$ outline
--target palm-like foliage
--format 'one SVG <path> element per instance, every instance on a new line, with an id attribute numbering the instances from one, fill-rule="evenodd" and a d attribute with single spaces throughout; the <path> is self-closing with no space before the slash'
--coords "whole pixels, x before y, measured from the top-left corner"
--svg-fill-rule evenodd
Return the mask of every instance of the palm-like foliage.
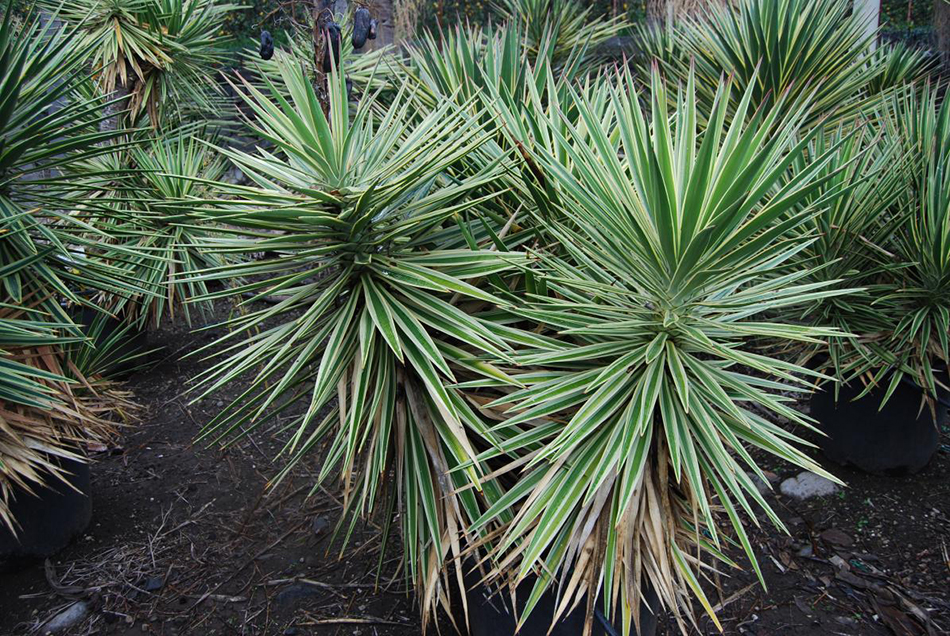
<path id="1" fill-rule="evenodd" d="M 818 353 L 817 366 L 846 381 L 878 367 L 881 357 L 890 358 L 886 324 L 894 320 L 900 307 L 884 300 L 895 291 L 894 278 L 896 270 L 903 266 L 893 251 L 893 237 L 904 219 L 897 208 L 912 167 L 894 134 L 885 134 L 884 126 L 867 123 L 853 132 L 845 133 L 840 127 L 829 134 L 819 134 L 802 157 L 796 161 L 793 170 L 808 170 L 813 159 L 824 155 L 835 146 L 834 159 L 819 173 L 828 178 L 820 190 L 805 203 L 820 211 L 802 229 L 816 239 L 793 260 L 793 267 L 809 270 L 808 281 L 823 283 L 844 292 L 845 296 L 817 298 L 789 314 L 789 319 L 836 327 L 848 336 L 829 339 L 829 343 L 805 344 L 806 359 Z"/>
<path id="2" fill-rule="evenodd" d="M 165 315 L 173 319 L 180 311 L 189 325 L 194 307 L 190 301 L 209 293 L 204 282 L 187 279 L 194 272 L 222 265 L 228 261 L 200 249 L 206 236 L 216 230 L 193 217 L 194 210 L 213 195 L 208 185 L 223 176 L 225 164 L 215 151 L 195 137 L 180 135 L 142 141 L 130 148 L 123 148 L 83 163 L 75 176 L 77 182 L 89 181 L 74 202 L 73 215 L 106 235 L 87 253 L 97 261 L 112 264 L 117 278 L 135 284 L 140 291 L 126 294 L 107 293 L 97 298 L 99 304 L 135 323 L 157 325 Z M 210 308 L 209 302 L 200 302 L 198 308 L 203 312 Z M 98 174 L 109 175 L 110 179 L 103 183 Z"/>
<path id="3" fill-rule="evenodd" d="M 79 444 L 92 440 L 104 441 L 114 434 L 113 416 L 118 412 L 129 418 L 136 409 L 126 395 L 94 377 L 77 376 L 77 372 L 69 367 L 63 355 L 63 346 L 78 342 L 81 338 L 62 335 L 76 328 L 70 321 L 53 322 L 34 306 L 17 307 L 0 302 L 0 476 L 0 523 L 15 531 L 16 523 L 9 510 L 10 498 L 30 493 L 50 479 L 64 477 L 56 458 L 80 459 Z M 95 391 L 84 390 L 91 383 L 97 386 Z"/>
<path id="4" fill-rule="evenodd" d="M 754 106 L 772 107 L 780 100 L 789 105 L 801 103 L 806 97 L 812 105 L 815 118 L 830 114 L 847 112 L 864 95 L 868 82 L 880 74 L 880 68 L 868 62 L 871 38 L 859 18 L 851 15 L 851 3 L 844 0 L 741 0 L 736 3 L 711 3 L 703 18 L 690 18 L 655 33 L 643 40 L 644 74 L 648 76 L 653 60 L 659 61 L 665 69 L 684 81 L 693 67 L 703 112 L 708 112 L 722 76 L 733 77 L 737 87 L 752 90 Z"/>
<path id="5" fill-rule="evenodd" d="M 628 24 L 625 17 L 616 17 L 608 19 L 596 18 L 592 13 L 593 7 L 576 0 L 499 0 L 495 5 L 497 11 L 506 19 L 505 29 L 521 34 L 527 39 L 529 48 L 536 54 L 540 53 L 546 42 L 550 41 L 552 48 L 552 63 L 557 67 L 568 60 L 578 56 L 596 58 L 596 48 L 611 38 L 617 36 Z"/>
<path id="6" fill-rule="evenodd" d="M 573 56 L 558 68 L 554 68 L 552 40 L 544 38 L 536 52 L 532 50 L 523 34 L 509 28 L 496 31 L 462 27 L 442 33 L 439 37 L 428 34 L 416 44 L 408 47 L 408 58 L 401 70 L 407 84 L 420 87 L 414 96 L 422 113 L 448 101 L 453 102 L 483 124 L 491 136 L 482 146 L 462 159 L 463 167 L 476 172 L 486 165 L 497 163 L 505 168 L 494 187 L 499 195 L 485 206 L 497 208 L 497 214 L 511 219 L 515 232 L 506 239 L 507 244 L 516 247 L 523 236 L 518 231 L 531 225 L 532 216 L 525 209 L 545 202 L 546 198 L 533 196 L 533 191 L 554 185 L 541 177 L 531 149 L 538 144 L 568 163 L 569 157 L 555 148 L 554 130 L 564 131 L 578 120 L 568 88 L 573 85 L 594 101 L 605 93 L 597 88 L 607 80 L 604 74 L 584 75 L 580 57 Z M 599 99 L 599 109 L 604 112 L 605 99 Z"/>
<path id="7" fill-rule="evenodd" d="M 542 37 L 537 43 L 537 48 L 532 50 L 530 41 L 519 31 L 512 29 L 494 30 L 461 26 L 436 35 L 428 33 L 407 49 L 408 59 L 403 68 L 405 79 L 421 87 L 416 98 L 427 111 L 449 98 L 460 105 L 466 105 L 473 116 L 483 118 L 488 124 L 494 115 L 495 100 L 517 101 L 528 97 L 532 91 L 544 94 L 549 74 L 569 81 L 582 75 L 579 55 L 568 56 L 557 69 L 554 65 L 554 43 L 550 37 Z"/>
<path id="8" fill-rule="evenodd" d="M 497 176 L 494 168 L 457 180 L 451 167 L 485 140 L 481 127 L 448 102 L 417 120 L 412 99 L 403 89 L 378 117 L 369 98 L 350 110 L 341 76 L 330 74 L 330 116 L 324 116 L 311 84 L 298 63 L 280 62 L 282 85 L 265 94 L 247 83 L 245 96 L 259 137 L 273 144 L 275 153 L 226 151 L 256 185 L 231 189 L 230 196 L 203 214 L 227 226 L 229 236 L 206 241 L 208 249 L 226 254 L 271 253 L 273 258 L 209 270 L 190 280 L 231 280 L 227 288 L 210 296 L 236 296 L 249 311 L 228 322 L 234 331 L 220 340 L 224 357 L 202 378 L 205 395 L 244 374 L 252 378 L 249 388 L 203 432 L 213 438 L 259 426 L 301 399 L 310 405 L 294 422 L 295 433 L 285 450 L 288 469 L 325 439 L 329 445 L 320 481 L 338 471 L 351 512 L 382 511 L 388 524 L 394 509 L 400 513 L 407 568 L 419 588 L 425 615 L 448 596 L 439 578 L 446 558 L 460 558 L 470 521 L 482 511 L 481 502 L 500 495 L 478 455 L 477 448 L 491 442 L 492 434 L 454 384 L 469 375 L 516 383 L 491 362 L 510 358 L 508 339 L 519 332 L 482 319 L 478 307 L 499 302 L 483 283 L 524 262 L 523 255 L 482 248 L 465 216 L 479 201 L 471 195 Z M 247 303 L 267 296 L 277 304 L 257 309 Z"/>
<path id="9" fill-rule="evenodd" d="M 225 53 L 221 31 L 225 16 L 239 6 L 208 0 L 68 0 L 62 2 L 47 0 L 48 9 L 58 12 L 60 18 L 81 31 L 86 42 L 92 44 L 89 57 L 102 90 L 110 95 L 117 90 L 129 94 L 129 101 L 121 105 L 128 110 L 129 121 L 135 122 L 146 112 L 153 127 L 160 127 L 163 116 L 193 106 L 207 113 L 214 113 L 215 96 L 220 93 L 216 73 Z"/>
<path id="10" fill-rule="evenodd" d="M 903 222 L 894 236 L 894 251 L 906 265 L 896 270 L 893 295 L 883 298 L 883 302 L 896 305 L 898 321 L 890 326 L 884 366 L 874 378 L 880 380 L 892 369 L 891 391 L 905 376 L 923 388 L 928 396 L 935 397 L 938 385 L 948 390 L 947 367 L 950 362 L 948 339 L 950 332 L 950 105 L 945 99 L 938 104 L 937 96 L 927 89 L 919 96 L 910 90 L 906 94 L 909 108 L 899 122 L 905 146 L 911 154 L 911 183 L 902 192 L 900 216 Z"/>
<path id="11" fill-rule="evenodd" d="M 831 339 L 827 349 L 823 346 L 805 347 L 809 354 L 827 354 L 826 358 L 819 357 L 820 366 L 844 381 L 861 380 L 865 394 L 882 385 L 884 402 L 905 378 L 922 387 L 932 406 L 939 385 L 946 385 L 942 369 L 935 372 L 934 365 L 946 367 L 950 304 L 946 240 L 948 185 L 944 175 L 950 141 L 950 109 L 939 104 L 937 92 L 927 85 L 920 89 L 911 85 L 898 90 L 885 101 L 875 118 L 838 147 L 835 163 L 845 167 L 827 184 L 834 189 L 848 188 L 848 195 L 823 206 L 813 221 L 819 239 L 800 255 L 796 267 L 812 269 L 811 280 L 833 282 L 838 288 L 853 288 L 845 297 L 815 300 L 798 318 L 817 324 L 832 324 L 854 337 Z M 818 141 L 814 152 L 821 152 L 824 141 Z"/>
<path id="12" fill-rule="evenodd" d="M 748 350 L 748 342 L 768 337 L 808 341 L 835 332 L 768 319 L 771 311 L 825 295 L 821 285 L 802 281 L 804 271 L 776 278 L 772 271 L 808 245 L 800 231 L 815 212 L 803 204 L 823 184 L 819 172 L 833 156 L 832 148 L 787 180 L 785 171 L 802 154 L 811 135 L 794 144 L 807 107 L 798 108 L 790 119 L 779 119 L 778 110 L 749 112 L 755 89 L 742 91 L 732 123 L 726 123 L 732 86 L 720 86 L 704 132 L 697 133 L 697 107 L 692 80 L 676 99 L 668 98 L 659 75 L 652 76 L 651 111 L 645 115 L 629 74 L 607 89 L 614 119 L 601 120 L 582 96 L 575 99 L 585 134 L 557 135 L 559 147 L 575 161 L 570 172 L 555 155 L 539 154 L 544 174 L 561 187 L 560 218 L 541 220 L 568 256 L 540 254 L 548 273 L 538 301 L 515 312 L 546 327 L 559 338 L 517 355 L 516 360 L 537 370 L 522 380 L 528 386 L 488 405 L 496 411 L 507 408 L 507 420 L 494 427 L 500 437 L 515 432 L 500 448 L 523 455 L 526 464 L 509 493 L 474 525 L 478 531 L 508 514 L 514 517 L 493 545 L 498 576 L 511 583 L 533 573 L 539 576 L 527 608 L 558 578 L 562 611 L 587 595 L 589 612 L 601 592 L 608 612 L 622 618 L 626 632 L 646 586 L 653 586 L 664 605 L 679 614 L 693 592 L 708 612 L 713 613 L 699 586 L 700 555 L 711 554 L 731 565 L 723 553 L 724 527 L 732 530 L 758 570 L 739 514 L 758 519 L 757 504 L 776 525 L 782 525 L 750 478 L 761 472 L 748 451 L 755 447 L 813 471 L 822 471 L 793 445 L 798 439 L 751 407 L 805 424 L 778 390 L 804 390 L 803 368 Z M 674 114 L 666 111 L 669 102 L 679 104 Z"/>
<path id="13" fill-rule="evenodd" d="M 902 42 L 881 44 L 874 51 L 868 61 L 868 65 L 877 71 L 867 84 L 866 91 L 873 96 L 907 84 L 921 83 L 927 79 L 937 67 L 938 58 L 931 53 L 908 45 Z"/>
<path id="14" fill-rule="evenodd" d="M 74 442 L 105 434 L 109 426 L 102 418 L 101 401 L 87 397 L 78 387 L 76 372 L 66 366 L 61 348 L 82 338 L 60 301 L 82 303 L 74 289 L 80 285 L 114 289 L 110 266 L 90 264 L 72 240 L 74 228 L 57 207 L 68 184 L 61 171 L 81 158 L 97 154 L 97 144 L 112 134 L 97 132 L 103 99 L 74 99 L 74 90 L 83 77 L 81 69 L 87 50 L 77 42 L 75 33 L 57 28 L 52 20 L 43 25 L 28 15 L 23 28 L 16 30 L 9 5 L 0 28 L 0 291 L 0 500 L 0 522 L 13 526 L 7 507 L 15 485 L 29 489 L 57 470 L 50 456 L 71 454 Z M 34 207 L 37 202 L 45 204 L 45 215 Z"/>

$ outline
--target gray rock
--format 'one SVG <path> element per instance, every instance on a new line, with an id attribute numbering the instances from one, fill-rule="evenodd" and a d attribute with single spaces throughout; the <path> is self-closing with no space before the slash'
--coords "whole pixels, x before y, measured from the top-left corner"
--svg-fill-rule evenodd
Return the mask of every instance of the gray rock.
<path id="1" fill-rule="evenodd" d="M 84 619 L 89 611 L 88 605 L 83 601 L 79 601 L 65 609 L 54 616 L 44 624 L 41 630 L 42 634 L 54 634 L 63 632 L 76 625 Z"/>
<path id="2" fill-rule="evenodd" d="M 800 500 L 804 500 L 814 497 L 820 497 L 832 495 L 840 490 L 839 486 L 833 482 L 823 477 L 808 471 L 804 471 L 795 477 L 787 479 L 781 483 L 780 488 L 781 493 L 789 497 Z"/>
<path id="3" fill-rule="evenodd" d="M 330 523 L 328 519 L 324 516 L 318 516 L 313 519 L 312 524 L 312 530 L 315 535 L 320 535 L 326 532 L 330 529 Z"/>
<path id="4" fill-rule="evenodd" d="M 159 590 L 164 586 L 164 581 L 162 577 L 151 577 L 146 580 L 144 587 L 145 591 L 150 592 L 154 592 Z"/>
<path id="5" fill-rule="evenodd" d="M 797 556 L 804 557 L 813 557 L 813 547 L 810 545 L 806 545 L 800 549 L 796 552 Z"/>
<path id="6" fill-rule="evenodd" d="M 322 593 L 321 590 L 315 587 L 302 584 L 294 584 L 278 593 L 276 597 L 276 604 L 283 606 L 291 606 L 308 599 L 318 596 Z"/>
<path id="7" fill-rule="evenodd" d="M 237 185 L 244 185 L 250 183 L 250 181 L 239 167 L 234 166 L 223 175 L 223 181 L 230 184 Z"/>

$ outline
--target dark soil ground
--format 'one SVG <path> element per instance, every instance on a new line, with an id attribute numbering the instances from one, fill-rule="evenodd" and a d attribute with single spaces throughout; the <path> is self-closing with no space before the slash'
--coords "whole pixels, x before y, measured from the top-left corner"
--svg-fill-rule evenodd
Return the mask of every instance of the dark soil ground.
<path id="1" fill-rule="evenodd" d="M 119 445 L 94 454 L 94 519 L 86 534 L 50 562 L 0 577 L 0 636 L 33 635 L 50 616 L 81 599 L 91 611 L 68 635 L 348 635 L 391 636 L 422 633 L 413 599 L 397 570 L 401 551 L 394 541 L 383 558 L 383 577 L 376 581 L 378 531 L 371 524 L 359 525 L 344 559 L 330 542 L 342 505 L 331 487 L 307 497 L 320 464 L 315 456 L 276 488 L 264 489 L 279 467 L 272 460 L 283 438 L 279 422 L 226 449 L 192 444 L 196 433 L 240 388 L 193 405 L 184 394 L 190 379 L 207 365 L 198 359 L 181 360 L 181 354 L 213 339 L 220 331 L 191 333 L 186 328 L 164 329 L 150 335 L 152 345 L 165 347 L 154 366 L 133 376 L 128 385 L 144 408 L 143 423 L 126 430 Z M 916 476 L 903 478 L 875 477 L 828 465 L 850 487 L 836 495 L 798 503 L 778 494 L 769 497 L 791 533 L 790 537 L 768 526 L 752 534 L 769 591 L 760 588 L 751 569 L 722 574 L 720 591 L 708 586 L 726 634 L 782 635 L 933 635 L 950 633 L 950 454 L 946 445 L 926 470 Z M 765 459 L 777 482 L 798 472 Z M 695 634 L 718 633 L 708 618 L 690 630 Z M 673 636 L 679 630 L 665 617 L 659 632 Z"/>
<path id="2" fill-rule="evenodd" d="M 721 594 L 711 585 L 707 592 L 717 610 L 725 634 L 800 636 L 836 635 L 859 636 L 908 636 L 950 634 L 950 447 L 945 429 L 941 449 L 927 467 L 916 475 L 898 478 L 871 475 L 823 461 L 823 466 L 849 486 L 834 495 L 799 502 L 777 493 L 779 482 L 800 472 L 771 458 L 756 458 L 773 473 L 775 492 L 766 497 L 789 530 L 789 536 L 765 524 L 751 536 L 768 590 L 763 589 L 736 549 L 731 553 L 746 569 L 721 580 Z M 720 633 L 707 618 L 692 632 L 703 635 Z M 667 633 L 674 634 L 672 621 L 668 621 Z"/>

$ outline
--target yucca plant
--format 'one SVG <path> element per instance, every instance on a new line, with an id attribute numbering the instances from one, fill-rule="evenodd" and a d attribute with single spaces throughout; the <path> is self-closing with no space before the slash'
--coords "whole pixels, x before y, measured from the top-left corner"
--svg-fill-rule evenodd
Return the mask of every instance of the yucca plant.
<path id="1" fill-rule="evenodd" d="M 492 545 L 496 577 L 510 585 L 536 575 L 522 621 L 546 589 L 557 589 L 560 613 L 585 600 L 589 617 L 601 595 L 605 614 L 618 618 L 627 634 L 636 623 L 643 592 L 651 586 L 684 629 L 694 596 L 716 621 L 699 581 L 714 565 L 701 563 L 709 555 L 734 568 L 725 550 L 735 541 L 760 573 L 741 515 L 755 522 L 764 515 L 780 528 L 782 524 L 751 480 L 762 473 L 750 451 L 762 451 L 831 478 L 797 447 L 801 440 L 773 420 L 777 416 L 806 427 L 807 421 L 791 407 L 789 395 L 807 390 L 814 374 L 789 362 L 751 350 L 750 344 L 767 337 L 810 342 L 837 332 L 771 318 L 774 311 L 835 293 L 805 279 L 805 270 L 778 277 L 772 272 L 809 245 L 802 231 L 817 210 L 804 204 L 836 172 L 820 175 L 838 147 L 810 159 L 809 166 L 786 179 L 788 168 L 800 158 L 817 132 L 800 135 L 807 104 L 781 118 L 783 108 L 751 110 L 755 88 L 740 90 L 731 124 L 726 111 L 736 90 L 730 82 L 719 86 L 703 132 L 697 132 L 697 101 L 693 79 L 673 98 L 655 72 L 649 96 L 641 96 L 628 72 L 604 87 L 615 119 L 603 120 L 581 95 L 574 96 L 580 122 L 566 134 L 555 133 L 559 148 L 574 159 L 571 171 L 553 153 L 537 153 L 544 175 L 560 186 L 559 216 L 539 219 L 561 250 L 537 252 L 544 275 L 532 302 L 512 311 L 554 338 L 514 355 L 530 374 L 519 378 L 527 386 L 485 406 L 505 419 L 493 427 L 502 440 L 499 449 L 522 457 L 514 485 L 473 527 L 476 532 L 512 517 Z"/>
<path id="2" fill-rule="evenodd" d="M 192 212 L 215 194 L 209 184 L 221 178 L 225 170 L 224 158 L 196 136 L 180 132 L 166 137 L 138 140 L 130 148 L 122 148 L 79 164 L 76 182 L 84 185 L 73 202 L 72 216 L 105 235 L 88 253 L 90 258 L 114 266 L 116 278 L 135 284 L 142 292 L 127 294 L 106 293 L 96 296 L 97 304 L 141 327 L 148 325 L 156 326 L 166 317 L 174 320 L 179 313 L 189 325 L 195 308 L 207 316 L 211 306 L 208 302 L 193 304 L 189 301 L 209 293 L 206 284 L 187 279 L 194 272 L 222 265 L 229 261 L 203 251 L 204 237 L 217 231 L 214 227 L 195 219 Z M 109 176 L 106 182 L 99 175 Z"/>
<path id="3" fill-rule="evenodd" d="M 84 77 L 82 67 L 88 50 L 70 29 L 60 29 L 52 19 L 43 24 L 29 13 L 20 28 L 14 26 L 12 4 L 7 5 L 0 28 L 0 288 L 0 511 L 0 522 L 13 529 L 16 522 L 9 515 L 9 501 L 16 491 L 36 488 L 52 475 L 59 474 L 55 457 L 74 456 L 77 442 L 106 435 L 111 427 L 104 416 L 117 404 L 84 390 L 90 380 L 68 366 L 63 349 L 84 339 L 63 303 L 83 304 L 76 290 L 84 285 L 112 291 L 119 287 L 108 264 L 94 264 L 84 257 L 82 248 L 97 239 L 73 239 L 88 229 L 70 222 L 63 197 L 69 184 L 63 173 L 71 164 L 99 153 L 99 145 L 114 135 L 97 131 L 105 99 L 76 97 L 75 90 Z"/>
<path id="4" fill-rule="evenodd" d="M 919 84 L 927 80 L 934 72 L 938 65 L 938 58 L 930 52 L 913 47 L 901 42 L 894 43 L 882 43 L 874 50 L 868 61 L 870 67 L 878 70 L 866 86 L 866 92 L 873 95 L 883 93 L 895 88 L 909 84 Z"/>
<path id="5" fill-rule="evenodd" d="M 408 59 L 402 66 L 402 74 L 410 85 L 420 87 L 414 96 L 422 113 L 451 100 L 484 125 L 491 138 L 479 148 L 462 158 L 460 168 L 476 172 L 486 165 L 497 163 L 504 168 L 493 187 L 497 194 L 486 206 L 496 208 L 497 214 L 510 219 L 510 233 L 505 239 L 508 245 L 517 246 L 530 230 L 532 216 L 526 209 L 546 200 L 533 196 L 532 189 L 545 189 L 553 184 L 541 178 L 530 149 L 538 143 L 554 153 L 552 128 L 562 130 L 577 122 L 577 113 L 568 94 L 572 84 L 587 95 L 597 95 L 599 85 L 608 80 L 604 74 L 584 75 L 580 57 L 574 57 L 554 69 L 552 40 L 543 38 L 538 52 L 533 52 L 523 34 L 511 29 L 493 30 L 468 27 L 460 27 L 436 36 L 431 33 L 407 48 Z M 557 153 L 566 162 L 570 161 L 565 153 Z M 606 100 L 600 99 L 601 111 Z"/>
<path id="6" fill-rule="evenodd" d="M 884 324 L 894 319 L 899 309 L 896 303 L 880 301 L 893 293 L 896 271 L 904 266 L 893 251 L 893 238 L 905 220 L 899 208 L 912 166 L 893 130 L 888 135 L 887 112 L 880 112 L 878 117 L 849 133 L 840 128 L 820 133 L 793 166 L 793 171 L 809 169 L 814 157 L 824 156 L 830 147 L 836 147 L 833 160 L 825 166 L 821 175 L 832 177 L 804 204 L 819 210 L 803 228 L 804 234 L 816 238 L 792 260 L 792 267 L 810 271 L 808 280 L 840 289 L 846 295 L 818 298 L 789 313 L 790 320 L 837 327 L 845 336 L 832 338 L 826 343 L 794 343 L 805 352 L 803 360 L 845 382 L 879 367 L 880 357 L 890 357 Z M 829 192 L 835 197 L 825 200 Z"/>
<path id="7" fill-rule="evenodd" d="M 348 513 L 381 513 L 387 530 L 395 512 L 400 518 L 408 575 L 416 583 L 424 616 L 428 619 L 439 602 L 449 602 L 442 569 L 448 559 L 459 559 L 470 538 L 467 527 L 500 492 L 477 453 L 493 442 L 492 432 L 455 384 L 465 378 L 487 377 L 517 384 L 493 362 L 510 360 L 511 339 L 532 336 L 488 321 L 480 315 L 500 302 L 490 288 L 502 273 L 525 264 L 524 255 L 486 248 L 484 226 L 465 220 L 481 203 L 473 194 L 497 177 L 496 167 L 459 179 L 451 167 L 486 141 L 480 125 L 448 102 L 417 118 L 412 97 L 404 87 L 378 117 L 371 97 L 351 107 L 341 75 L 329 74 L 330 113 L 325 117 L 309 79 L 298 62 L 278 61 L 282 85 L 263 93 L 248 83 L 241 88 L 258 136 L 274 146 L 274 152 L 223 150 L 249 177 L 254 186 L 229 188 L 226 198 L 202 210 L 203 217 L 223 225 L 226 236 L 204 240 L 206 250 L 224 255 L 266 253 L 271 257 L 192 274 L 191 282 L 221 280 L 226 286 L 206 298 L 233 297 L 244 311 L 228 322 L 231 332 L 217 342 L 219 360 L 200 378 L 200 396 L 210 395 L 238 377 L 249 376 L 250 386 L 204 429 L 203 439 L 217 440 L 258 427 L 301 400 L 309 406 L 289 424 L 293 434 L 283 453 L 287 470 L 323 443 L 326 455 L 319 481 L 340 475 Z M 251 304 L 266 297 L 274 303 L 264 306 Z"/>
<path id="8" fill-rule="evenodd" d="M 605 19 L 592 14 L 593 7 L 576 0 L 499 0 L 494 3 L 496 11 L 506 20 L 505 29 L 521 34 L 526 38 L 532 51 L 537 54 L 541 52 L 546 41 L 550 41 L 553 50 L 552 61 L 555 67 L 578 55 L 595 61 L 597 47 L 620 34 L 628 25 L 625 15 Z"/>
<path id="9" fill-rule="evenodd" d="M 891 335 L 886 346 L 886 365 L 875 377 L 882 378 L 886 372 L 893 370 L 889 390 L 906 377 L 923 389 L 933 409 L 938 392 L 950 390 L 946 375 L 950 357 L 948 338 L 950 331 L 950 104 L 945 100 L 939 101 L 934 93 L 926 90 L 910 103 L 920 112 L 901 121 L 905 147 L 921 153 L 912 156 L 912 185 L 902 190 L 900 216 L 902 223 L 894 234 L 893 251 L 906 266 L 895 269 L 894 293 L 881 299 L 881 304 L 894 304 L 898 311 L 892 315 L 899 319 L 888 331 Z M 913 138 L 915 133 L 925 137 Z"/>
<path id="10" fill-rule="evenodd" d="M 861 381 L 860 398 L 881 386 L 882 407 L 905 378 L 920 386 L 932 408 L 940 386 L 947 384 L 933 368 L 934 363 L 947 364 L 948 296 L 944 229 L 947 185 L 942 181 L 950 145 L 950 110 L 939 102 L 937 92 L 928 83 L 921 87 L 910 85 L 897 90 L 880 107 L 873 118 L 840 145 L 835 163 L 844 166 L 830 183 L 850 193 L 823 208 L 813 220 L 818 240 L 799 255 L 798 267 L 814 268 L 811 277 L 854 289 L 847 296 L 818 300 L 796 318 L 816 324 L 832 324 L 853 337 L 831 339 L 827 346 L 806 347 L 807 355 L 820 354 L 820 367 L 844 382 Z M 820 153 L 827 142 L 820 140 L 812 151 Z M 830 139 L 842 139 L 838 131 Z"/>
<path id="11" fill-rule="evenodd" d="M 424 108 L 430 109 L 449 99 L 459 104 L 466 104 L 472 115 L 483 119 L 489 124 L 494 117 L 494 100 L 500 96 L 510 101 L 526 98 L 530 91 L 544 93 L 547 87 L 548 76 L 553 75 L 567 82 L 582 76 L 580 57 L 576 53 L 567 57 L 557 69 L 554 65 L 554 41 L 545 35 L 536 43 L 538 48 L 532 50 L 530 41 L 520 31 L 505 28 L 497 30 L 466 26 L 460 26 L 437 34 L 427 33 L 416 43 L 407 47 L 408 58 L 403 67 L 404 79 L 421 87 L 416 97 Z"/>
<path id="12" fill-rule="evenodd" d="M 16 533 L 17 524 L 9 509 L 14 497 L 30 496 L 52 479 L 66 479 L 59 460 L 65 459 L 82 460 L 82 445 L 91 441 L 106 442 L 116 435 L 117 421 L 131 422 L 138 409 L 127 393 L 94 375 L 85 376 L 70 366 L 63 349 L 71 343 L 78 347 L 82 338 L 63 335 L 76 327 L 71 321 L 51 322 L 35 304 L 16 307 L 0 302 L 0 362 L 3 368 L 0 374 L 0 525 Z"/>
<path id="13" fill-rule="evenodd" d="M 106 94 L 125 97 L 119 105 L 126 113 L 128 122 L 136 125 L 146 113 L 152 128 L 162 127 L 162 118 L 170 116 L 177 120 L 191 107 L 207 115 L 214 115 L 221 94 L 217 72 L 226 55 L 222 30 L 226 15 L 240 6 L 207 0 L 44 0 L 42 4 L 70 26 L 82 32 L 84 44 L 91 44 L 88 60 L 95 71 L 99 85 Z"/>
<path id="14" fill-rule="evenodd" d="M 703 103 L 702 112 L 708 112 L 722 76 L 732 76 L 738 88 L 752 90 L 754 106 L 772 107 L 779 103 L 793 106 L 807 99 L 813 109 L 812 121 L 834 114 L 841 116 L 850 114 L 864 97 L 869 83 L 881 73 L 869 48 L 875 34 L 868 34 L 860 18 L 851 13 L 851 2 L 844 0 L 740 0 L 734 3 L 712 3 L 701 17 L 688 18 L 654 33 L 643 41 L 641 73 L 647 79 L 653 62 L 659 62 L 665 71 L 684 81 L 691 71 L 695 73 L 699 100 Z"/>

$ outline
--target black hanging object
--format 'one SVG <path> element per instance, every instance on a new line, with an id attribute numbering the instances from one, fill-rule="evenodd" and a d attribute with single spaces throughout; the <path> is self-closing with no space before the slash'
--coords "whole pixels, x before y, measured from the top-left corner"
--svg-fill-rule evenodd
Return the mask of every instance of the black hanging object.
<path id="1" fill-rule="evenodd" d="M 364 46 L 369 35 L 372 19 L 369 10 L 364 7 L 358 7 L 354 13 L 352 38 L 353 48 L 359 50 Z"/>
<path id="2" fill-rule="evenodd" d="M 375 40 L 377 36 L 377 19 L 371 19 L 369 24 L 369 28 L 367 36 L 367 39 L 371 40 Z"/>
<path id="3" fill-rule="evenodd" d="M 260 37 L 261 42 L 260 47 L 260 57 L 265 60 L 268 60 L 272 58 L 274 51 L 273 39 L 270 33 L 266 30 L 263 30 Z"/>
<path id="4" fill-rule="evenodd" d="M 323 71 L 329 73 L 335 63 L 337 66 L 340 62 L 340 56 L 341 28 L 336 22 L 330 22 L 327 26 L 327 45 L 325 51 L 323 62 Z"/>

